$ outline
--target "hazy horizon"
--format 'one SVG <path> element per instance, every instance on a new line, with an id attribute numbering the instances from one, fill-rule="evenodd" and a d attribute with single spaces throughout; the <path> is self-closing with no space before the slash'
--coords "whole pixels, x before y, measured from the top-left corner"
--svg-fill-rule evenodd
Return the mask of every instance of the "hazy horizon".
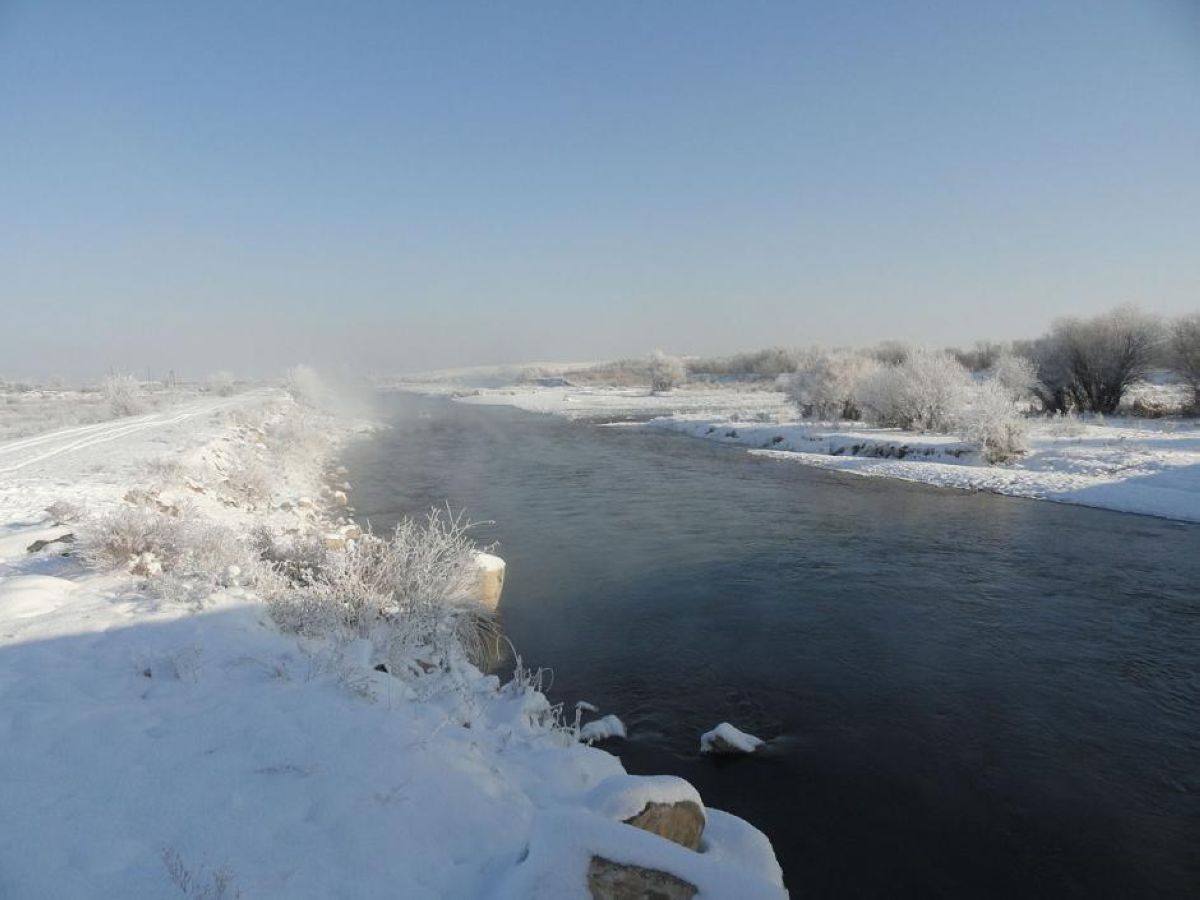
<path id="1" fill-rule="evenodd" d="M 644 354 L 654 347 L 692 356 L 815 343 L 862 346 L 893 337 L 940 346 L 1037 336 L 1058 316 L 1095 313 L 1127 302 L 1166 316 L 1200 309 L 1200 10 L 1188 1 L 843 5 L 622 3 L 593 6 L 434 4 L 74 4 L 0 2 L 0 306 L 0 375 L 85 377 L 112 369 L 198 377 L 218 368 L 257 378 L 296 362 L 360 372 L 402 372 L 543 360 L 600 360 Z"/>

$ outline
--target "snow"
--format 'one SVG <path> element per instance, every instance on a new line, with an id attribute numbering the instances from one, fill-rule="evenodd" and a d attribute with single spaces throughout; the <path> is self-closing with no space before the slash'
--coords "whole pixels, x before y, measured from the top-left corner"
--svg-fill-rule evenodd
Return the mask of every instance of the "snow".
<path id="1" fill-rule="evenodd" d="M 288 636 L 274 627 L 262 602 L 233 578 L 198 603 L 165 599 L 129 573 L 89 570 L 76 556 L 25 552 L 29 543 L 74 530 L 44 512 L 55 501 L 96 513 L 148 502 L 246 532 L 255 525 L 349 535 L 322 476 L 328 460 L 299 455 L 286 465 L 268 452 L 255 416 L 298 416 L 296 405 L 274 390 L 204 399 L 166 411 L 0 444 L 0 808 L 0 897 L 159 897 L 179 895 L 180 872 L 202 888 L 224 879 L 245 897 L 366 898 L 584 897 L 587 862 L 593 854 L 675 872 L 700 887 L 702 896 L 783 897 L 778 868 L 765 837 L 741 821 L 709 811 L 716 824 L 699 854 L 610 818 L 643 796 L 700 798 L 680 779 L 631 779 L 614 756 L 576 742 L 568 729 L 554 726 L 548 699 L 526 685 L 501 682 L 468 666 L 426 676 L 412 684 L 374 670 L 368 641 L 332 646 Z M 230 476 L 249 458 L 268 471 L 275 503 L 232 491 Z"/>
<path id="2" fill-rule="evenodd" d="M 589 743 L 610 739 L 616 737 L 625 738 L 627 734 L 625 724 L 615 715 L 609 714 L 585 724 L 581 727 L 579 736 L 581 741 Z"/>
<path id="3" fill-rule="evenodd" d="M 700 748 L 702 753 L 729 753 L 734 752 L 750 754 L 754 752 L 765 743 L 759 738 L 741 731 L 728 722 L 724 722 L 702 735 L 700 741 Z"/>
<path id="4" fill-rule="evenodd" d="M 588 809 L 605 818 L 617 821 L 625 821 L 642 812 L 649 803 L 668 804 L 691 802 L 703 809 L 703 803 L 697 790 L 686 780 L 673 776 L 647 776 L 613 775 L 594 787 L 586 796 L 584 803 Z"/>
<path id="5" fill-rule="evenodd" d="M 747 416 L 775 414 L 788 408 L 786 398 L 776 390 L 711 386 L 696 384 L 653 395 L 645 388 L 586 387 L 550 388 L 527 386 L 478 390 L 455 398 L 459 402 L 477 405 L 507 405 L 534 412 L 558 415 L 573 419 L 618 418 L 646 418 L 658 415 L 680 413 L 703 413 L 716 416 L 736 414 Z M 423 391 L 443 393 L 430 386 L 424 386 Z"/>
<path id="6" fill-rule="evenodd" d="M 895 478 L 943 487 L 995 493 L 1110 509 L 1187 521 L 1200 521 L 1200 425 L 1193 421 L 1122 419 L 1064 425 L 1051 419 L 1031 422 L 1030 452 L 1013 465 L 987 466 L 971 446 L 953 436 L 920 434 L 854 424 L 845 427 L 784 421 L 770 424 L 734 422 L 727 419 L 680 415 L 658 418 L 642 426 L 740 446 L 761 457 L 804 464 L 862 476 Z"/>
<path id="7" fill-rule="evenodd" d="M 518 864 L 490 896 L 496 900 L 591 900 L 586 885 L 586 871 L 593 855 L 615 862 L 665 871 L 697 887 L 698 898 L 738 898 L 742 900 L 777 900 L 787 896 L 773 856 L 768 860 L 761 851 L 761 844 L 745 835 L 745 830 L 719 827 L 704 852 L 697 853 L 634 828 L 574 810 L 561 810 L 539 814 L 533 826 L 527 857 Z M 720 840 L 731 837 L 728 846 Z"/>

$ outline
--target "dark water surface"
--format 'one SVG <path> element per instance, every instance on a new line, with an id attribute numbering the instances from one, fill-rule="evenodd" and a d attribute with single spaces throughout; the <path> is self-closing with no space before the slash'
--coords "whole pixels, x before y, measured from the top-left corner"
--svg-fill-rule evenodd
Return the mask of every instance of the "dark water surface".
<path id="1" fill-rule="evenodd" d="M 675 773 L 696 784 L 707 804 L 739 814 L 769 834 L 795 897 L 1200 897 L 1200 528 L 1146 518 L 843 475 L 768 460 L 683 437 L 563 421 L 507 409 L 393 395 L 380 399 L 398 426 L 347 454 L 358 514 L 378 529 L 444 501 L 494 523 L 478 535 L 498 542 L 509 567 L 502 607 L 505 629 L 528 664 L 554 668 L 554 699 L 587 699 L 626 721 L 630 740 L 607 744 L 633 773 Z M 762 756 L 720 762 L 698 755 L 698 735 L 724 719 L 771 742 Z"/>

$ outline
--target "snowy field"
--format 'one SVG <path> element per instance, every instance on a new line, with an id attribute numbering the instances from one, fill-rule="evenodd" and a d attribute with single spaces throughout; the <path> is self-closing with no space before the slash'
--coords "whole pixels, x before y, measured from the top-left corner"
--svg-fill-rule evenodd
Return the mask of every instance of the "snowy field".
<path id="1" fill-rule="evenodd" d="M 757 455 L 865 476 L 895 478 L 956 489 L 985 491 L 1200 522 L 1200 423 L 1193 419 L 1111 417 L 1107 421 L 1031 420 L 1030 452 L 1011 465 L 987 465 L 972 448 L 957 437 L 911 433 L 853 423 L 805 423 L 796 420 L 795 410 L 780 391 L 699 384 L 652 396 L 644 389 L 580 387 L 513 387 L 480 389 L 455 396 L 461 403 L 500 404 L 582 420 L 647 420 L 621 426 L 667 430 L 722 443 L 743 446 Z M 1133 394 L 1144 398 L 1155 388 L 1141 385 Z M 439 393 L 454 396 L 443 384 Z"/>
<path id="2" fill-rule="evenodd" d="M 0 387 L 0 442 L 73 426 L 93 424 L 116 418 L 110 398 L 100 389 L 58 389 L 30 386 L 20 389 L 10 386 Z M 179 385 L 174 387 L 155 386 L 144 391 L 139 401 L 148 410 L 166 409 L 171 406 L 200 399 L 204 394 L 198 385 Z"/>
<path id="3" fill-rule="evenodd" d="M 257 390 L 229 398 L 204 398 L 158 412 L 0 442 L 0 898 L 476 898 L 588 898 L 590 877 L 614 879 L 634 865 L 697 887 L 699 897 L 773 898 L 787 896 L 767 838 L 739 819 L 703 807 L 693 788 L 679 779 L 628 777 L 614 755 L 580 743 L 570 715 L 558 716 L 529 672 L 507 684 L 465 665 L 406 680 L 378 671 L 359 645 L 297 639 L 281 632 L 235 565 L 200 580 L 206 589 L 176 597 L 155 589 L 154 560 L 130 559 L 127 572 L 84 565 L 78 551 L 98 515 L 135 509 L 244 537 L 261 525 L 278 535 L 316 533 L 336 547 L 355 539 L 334 454 L 354 429 L 301 407 L 280 391 Z M 653 803 L 695 808 L 705 825 L 697 852 L 624 822 Z"/>

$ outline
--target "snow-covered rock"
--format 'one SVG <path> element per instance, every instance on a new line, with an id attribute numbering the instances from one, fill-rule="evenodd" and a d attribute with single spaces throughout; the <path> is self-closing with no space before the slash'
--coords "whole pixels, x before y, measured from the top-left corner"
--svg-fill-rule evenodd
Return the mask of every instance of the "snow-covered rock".
<path id="1" fill-rule="evenodd" d="M 727 722 L 723 722 L 715 728 L 701 736 L 700 746 L 701 752 L 715 754 L 746 754 L 753 753 L 764 744 L 763 740 L 743 732 Z"/>
<path id="2" fill-rule="evenodd" d="M 625 738 L 627 734 L 624 723 L 616 716 L 611 713 L 584 725 L 580 728 L 580 740 L 589 743 L 610 739 L 616 737 Z"/>

